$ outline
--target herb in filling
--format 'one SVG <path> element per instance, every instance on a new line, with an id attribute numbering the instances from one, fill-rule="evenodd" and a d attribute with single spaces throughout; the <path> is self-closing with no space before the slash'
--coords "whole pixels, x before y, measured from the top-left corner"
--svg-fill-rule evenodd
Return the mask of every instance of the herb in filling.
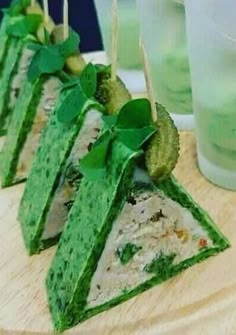
<path id="1" fill-rule="evenodd" d="M 166 255 L 161 252 L 152 262 L 148 264 L 144 267 L 144 271 L 148 273 L 153 273 L 157 276 L 163 276 L 168 275 L 168 274 L 171 269 L 173 265 L 173 262 L 176 256 L 176 254 L 172 253 L 170 255 Z"/>
<path id="2" fill-rule="evenodd" d="M 131 243 L 127 243 L 126 245 L 120 247 L 116 250 L 116 254 L 118 258 L 119 258 L 122 265 L 126 265 L 134 256 L 136 253 L 142 249 L 142 247 Z"/>

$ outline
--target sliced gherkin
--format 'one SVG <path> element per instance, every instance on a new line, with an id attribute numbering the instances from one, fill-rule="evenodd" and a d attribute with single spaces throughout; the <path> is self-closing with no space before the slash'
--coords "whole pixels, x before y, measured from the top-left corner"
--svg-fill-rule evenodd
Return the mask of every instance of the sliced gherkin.
<path id="1" fill-rule="evenodd" d="M 64 25 L 62 24 L 58 24 L 60 25 L 55 26 L 51 34 L 51 39 L 54 44 L 59 43 L 64 41 Z"/>
<path id="2" fill-rule="evenodd" d="M 124 84 L 118 76 L 115 82 L 111 80 L 111 70 L 110 66 L 98 66 L 97 83 L 97 90 L 95 95 L 95 99 L 104 106 L 107 114 L 114 114 L 127 102 L 132 98 L 130 93 Z"/>
<path id="3" fill-rule="evenodd" d="M 83 70 L 86 65 L 86 63 L 82 55 L 78 52 L 73 55 L 69 56 L 66 61 L 66 68 L 68 72 L 72 75 L 77 75 L 81 74 Z"/>
<path id="4" fill-rule="evenodd" d="M 158 119 L 156 123 L 157 131 L 153 137 L 152 137 L 145 153 L 145 159 L 146 167 L 150 176 L 153 180 L 158 181 L 163 179 L 169 176 L 172 171 L 175 167 L 179 156 L 179 147 L 180 149 L 179 136 L 178 131 L 174 123 L 169 114 L 161 104 L 157 104 L 157 109 Z"/>
<path id="5" fill-rule="evenodd" d="M 43 11 L 39 4 L 34 4 L 36 5 L 31 5 L 27 7 L 25 11 L 27 15 L 28 14 L 43 14 Z"/>

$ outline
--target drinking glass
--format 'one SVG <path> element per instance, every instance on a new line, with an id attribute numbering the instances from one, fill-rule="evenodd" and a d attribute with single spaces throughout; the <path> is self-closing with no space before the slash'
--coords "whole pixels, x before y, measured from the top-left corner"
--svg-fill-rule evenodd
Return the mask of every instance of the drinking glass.
<path id="1" fill-rule="evenodd" d="M 118 0 L 119 29 L 118 52 L 118 56 L 119 74 L 130 89 L 134 92 L 143 92 L 145 89 L 145 82 L 142 70 L 142 65 L 139 47 L 139 36 L 140 32 L 135 0 Z M 112 0 L 94 0 L 103 40 L 104 47 L 109 60 L 111 56 L 112 34 Z"/>
<path id="2" fill-rule="evenodd" d="M 187 31 L 189 46 L 190 63 L 193 94 L 193 105 L 195 117 L 199 167 L 202 172 L 209 180 L 218 185 L 229 189 L 236 190 L 236 23 L 236 0 L 186 0 Z"/>
<path id="3" fill-rule="evenodd" d="M 183 0 L 137 0 L 137 6 L 139 14 L 142 37 L 147 54 L 151 69 L 152 79 L 156 100 L 160 103 L 171 113 L 174 120 L 179 129 L 192 129 L 194 124 L 192 110 L 192 98 L 191 91 L 190 74 L 187 49 L 185 18 L 185 8 Z"/>

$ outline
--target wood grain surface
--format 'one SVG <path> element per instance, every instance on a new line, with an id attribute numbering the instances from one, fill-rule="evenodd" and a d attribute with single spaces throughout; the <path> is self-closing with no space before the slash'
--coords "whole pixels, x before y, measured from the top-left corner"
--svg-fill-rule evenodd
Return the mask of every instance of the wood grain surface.
<path id="1" fill-rule="evenodd" d="M 182 145 L 181 156 L 175 174 L 194 198 L 208 211 L 222 231 L 231 241 L 232 247 L 223 253 L 191 268 L 180 275 L 113 309 L 97 316 L 65 333 L 68 334 L 91 335 L 201 335 L 230 335 L 236 334 L 236 193 L 221 189 L 207 182 L 197 169 L 196 160 L 196 152 L 194 136 L 190 133 L 181 133 L 181 140 Z M 26 334 L 52 334 L 53 332 L 48 309 L 44 284 L 46 274 L 55 251 L 54 247 L 38 256 L 28 257 L 25 251 L 17 219 L 17 211 L 24 187 L 24 183 L 17 186 L 0 191 L 0 334 Z"/>

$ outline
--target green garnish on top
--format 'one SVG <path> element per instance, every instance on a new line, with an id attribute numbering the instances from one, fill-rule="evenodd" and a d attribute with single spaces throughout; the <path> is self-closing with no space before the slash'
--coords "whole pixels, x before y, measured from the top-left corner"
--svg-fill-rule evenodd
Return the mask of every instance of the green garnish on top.
<path id="1" fill-rule="evenodd" d="M 78 85 L 81 85 L 86 96 L 89 98 L 93 97 L 96 91 L 97 83 L 96 67 L 91 63 L 90 63 L 86 65 L 86 66 L 79 77 L 70 78 L 70 80 L 64 83 L 62 87 L 62 90 L 72 88 Z"/>
<path id="2" fill-rule="evenodd" d="M 65 90 L 62 92 L 63 96 L 63 99 L 58 110 L 57 115 L 58 120 L 63 123 L 68 123 L 68 124 L 81 112 L 82 108 L 87 100 L 88 100 L 83 91 L 80 85 L 76 85 L 75 87 L 69 90 Z"/>
<path id="3" fill-rule="evenodd" d="M 30 5 L 31 1 L 29 0 L 13 0 L 10 5 L 9 8 L 3 10 L 9 15 L 12 16 L 16 16 L 24 13 L 24 10 Z"/>
<path id="4" fill-rule="evenodd" d="M 47 32 L 45 32 L 46 40 L 46 44 L 33 43 L 28 47 L 35 52 L 35 54 L 30 65 L 28 72 L 28 77 L 30 81 L 36 80 L 40 75 L 45 74 L 51 74 L 60 71 L 64 68 L 65 62 L 67 58 L 78 50 L 80 39 L 78 34 L 71 29 L 68 39 L 63 42 L 52 44 L 50 40 L 47 36 Z"/>
<path id="5" fill-rule="evenodd" d="M 96 180 L 100 178 L 105 174 L 109 156 L 109 151 L 112 141 L 120 141 L 133 151 L 139 151 L 148 139 L 156 132 L 156 128 L 152 120 L 151 109 L 149 101 L 146 99 L 135 99 L 129 101 L 124 105 L 116 116 L 104 116 L 103 118 L 105 125 L 103 134 L 100 137 L 95 143 L 92 149 L 80 162 L 80 170 L 84 176 L 91 180 Z"/>
<path id="6" fill-rule="evenodd" d="M 36 33 L 38 29 L 40 24 L 43 22 L 43 16 L 39 14 L 29 14 L 27 15 L 20 15 L 13 18 L 10 24 L 7 29 L 7 33 L 12 36 L 16 37 L 20 37 L 22 38 L 32 34 Z"/>
<path id="7" fill-rule="evenodd" d="M 93 97 L 96 90 L 97 81 L 96 80 L 96 70 L 93 64 L 89 63 L 83 70 L 79 77 L 73 78 L 65 83 L 62 87 L 62 92 L 66 95 L 61 105 L 57 115 L 59 121 L 65 123 L 70 123 L 78 115 L 86 101 L 87 101 Z"/>

